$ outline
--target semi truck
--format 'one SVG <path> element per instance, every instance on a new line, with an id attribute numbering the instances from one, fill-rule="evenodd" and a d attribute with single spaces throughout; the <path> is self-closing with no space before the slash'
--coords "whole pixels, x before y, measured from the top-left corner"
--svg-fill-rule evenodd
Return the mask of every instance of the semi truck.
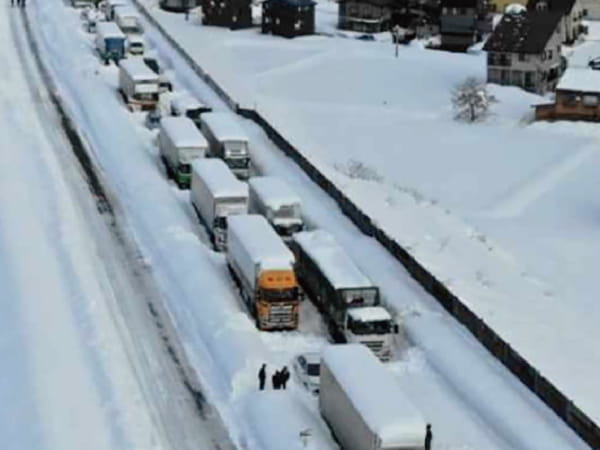
<path id="1" fill-rule="evenodd" d="M 159 98 L 159 77 L 144 63 L 142 58 L 130 58 L 119 62 L 119 88 L 124 100 L 128 105 L 131 110 L 151 110 L 156 108 Z"/>
<path id="2" fill-rule="evenodd" d="M 322 416 L 332 430 L 334 436 L 344 450 L 425 450 L 426 423 L 420 411 L 413 405 L 400 388 L 399 383 L 380 361 L 362 345 L 354 344 L 329 345 L 324 351 L 321 359 L 320 378 L 319 407 Z"/>
<path id="3" fill-rule="evenodd" d="M 300 300 L 300 292 L 294 269 L 295 257 L 268 223 L 264 217 L 257 215 L 236 215 L 228 217 L 228 232 L 226 257 L 231 273 L 241 292 L 241 296 L 255 319 L 257 328 L 261 330 L 273 330 L 296 329 L 298 325 Z"/>
<path id="4" fill-rule="evenodd" d="M 248 137 L 242 129 L 238 122 L 238 118 L 233 113 L 215 112 L 202 114 L 201 121 L 201 130 L 209 142 L 211 156 L 222 158 L 238 178 L 247 179 L 250 173 L 250 159 L 248 145 Z"/>
<path id="5" fill-rule="evenodd" d="M 192 165 L 191 190 L 190 194 L 191 202 L 198 216 L 209 232 L 213 244 L 216 250 L 221 251 L 225 250 L 227 238 L 227 217 L 232 215 L 247 214 L 248 194 L 248 188 L 247 184 L 237 179 L 222 160 L 215 158 L 195 160 Z"/>
<path id="6" fill-rule="evenodd" d="M 113 8 L 113 15 L 115 23 L 118 25 L 122 32 L 128 35 L 139 35 L 143 33 L 143 29 L 141 23 L 141 18 L 137 12 L 131 7 L 124 5 L 118 5 Z"/>
<path id="7" fill-rule="evenodd" d="M 166 117 L 161 120 L 158 137 L 159 151 L 169 177 L 175 181 L 179 188 L 186 189 L 190 187 L 191 171 L 191 164 L 195 159 L 202 158 L 206 155 L 208 144 L 206 140 L 198 130 L 190 119 L 178 117 Z"/>
<path id="8" fill-rule="evenodd" d="M 249 180 L 249 212 L 264 215 L 277 232 L 286 242 L 290 240 L 293 233 L 300 232 L 303 228 L 303 221 L 301 211 L 301 202 L 300 198 L 289 186 L 284 180 L 271 176 L 263 176 L 259 177 L 254 177 Z"/>
<path id="9" fill-rule="evenodd" d="M 200 130 L 201 128 L 201 115 L 212 111 L 212 108 L 199 101 L 191 95 L 187 93 L 182 94 L 174 97 L 171 101 L 171 114 L 175 116 L 180 116 L 187 117 L 193 121 Z"/>
<path id="10" fill-rule="evenodd" d="M 126 36 L 121 31 L 116 24 L 109 22 L 99 22 L 96 26 L 96 32 L 95 45 L 101 59 L 107 64 L 112 60 L 117 64 L 120 60 L 125 57 L 126 45 Z"/>
<path id="11" fill-rule="evenodd" d="M 330 234 L 324 230 L 302 231 L 294 235 L 290 245 L 296 257 L 296 273 L 303 288 L 323 316 L 334 341 L 339 342 L 359 343 L 365 345 L 382 361 L 389 361 L 393 355 L 394 335 L 398 333 L 398 325 L 394 323 L 391 314 L 381 305 L 379 289 L 363 273 Z"/>

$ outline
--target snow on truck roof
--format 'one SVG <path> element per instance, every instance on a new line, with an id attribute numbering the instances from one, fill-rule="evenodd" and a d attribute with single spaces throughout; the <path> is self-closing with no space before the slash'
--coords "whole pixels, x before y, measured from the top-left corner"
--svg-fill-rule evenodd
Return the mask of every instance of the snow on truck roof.
<path id="1" fill-rule="evenodd" d="M 131 58 L 124 59 L 119 62 L 120 68 L 125 71 L 135 81 L 143 82 L 145 81 L 159 83 L 159 76 L 148 67 L 144 62 L 143 58 L 139 57 L 133 57 Z"/>
<path id="2" fill-rule="evenodd" d="M 175 97 L 171 101 L 172 105 L 178 110 L 180 111 L 198 109 L 208 107 L 204 104 L 191 95 L 186 93 Z"/>
<path id="3" fill-rule="evenodd" d="M 266 270 L 270 269 L 293 268 L 295 262 L 295 258 L 293 254 L 263 216 L 257 215 L 236 215 L 227 217 L 229 234 L 237 236 L 238 240 L 243 241 L 243 245 L 246 251 L 254 263 L 260 263 L 262 269 Z"/>
<path id="4" fill-rule="evenodd" d="M 140 16 L 135 9 L 128 5 L 120 3 L 119 3 L 115 5 L 114 13 L 116 16 L 125 17 L 134 17 L 139 18 Z"/>
<path id="5" fill-rule="evenodd" d="M 205 148 L 209 147 L 207 141 L 197 128 L 191 119 L 184 117 L 166 117 L 161 120 L 160 129 L 168 135 L 173 143 L 176 147 L 185 148 L 198 147 Z"/>
<path id="6" fill-rule="evenodd" d="M 239 141 L 248 141 L 247 135 L 240 126 L 237 116 L 231 113 L 215 112 L 211 112 L 202 115 L 202 121 L 209 128 L 216 138 Z"/>
<path id="7" fill-rule="evenodd" d="M 368 306 L 370 307 L 351 308 L 347 311 L 348 315 L 352 317 L 355 320 L 363 322 L 390 321 L 392 318 L 390 314 L 384 307 L 378 306 Z"/>
<path id="8" fill-rule="evenodd" d="M 394 377 L 366 346 L 359 344 L 330 345 L 323 351 L 323 360 L 339 384 L 370 429 L 380 437 L 384 446 L 411 447 L 419 448 L 423 446 L 426 424 L 420 412 L 403 393 Z"/>
<path id="9" fill-rule="evenodd" d="M 126 37 L 119 27 L 113 22 L 98 22 L 96 26 L 96 32 L 97 36 L 104 38 L 116 38 L 125 39 Z"/>
<path id="10" fill-rule="evenodd" d="M 236 178 L 229 168 L 221 159 L 216 158 L 196 159 L 192 164 L 192 169 L 203 181 L 207 187 L 215 197 L 248 197 L 248 185 Z"/>
<path id="11" fill-rule="evenodd" d="M 284 180 L 273 176 L 252 177 L 248 182 L 251 188 L 266 204 L 274 209 L 279 209 L 282 205 L 297 204 L 301 204 L 301 199 Z"/>
<path id="12" fill-rule="evenodd" d="M 336 289 L 349 288 L 370 288 L 374 287 L 373 283 L 366 277 L 331 234 L 323 230 L 315 230 L 313 231 L 305 231 L 293 234 L 293 239 L 308 255 L 318 266 L 330 282 Z"/>

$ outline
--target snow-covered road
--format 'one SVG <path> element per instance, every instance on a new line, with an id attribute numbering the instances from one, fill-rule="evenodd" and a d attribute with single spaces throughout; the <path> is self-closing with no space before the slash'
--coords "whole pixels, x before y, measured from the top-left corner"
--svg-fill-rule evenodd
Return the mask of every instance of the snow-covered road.
<path id="1" fill-rule="evenodd" d="M 0 299 L 2 310 L 0 317 L 1 367 L 0 398 L 4 407 L 0 420 L 0 447 L 8 449 L 150 449 L 223 448 L 212 442 L 219 432 L 208 432 L 209 410 L 203 418 L 176 365 L 169 355 L 147 303 L 156 295 L 156 290 L 142 263 L 136 260 L 135 248 L 117 228 L 112 217 L 101 215 L 61 127 L 60 121 L 32 57 L 19 11 L 3 4 L 0 19 L 0 126 L 2 133 L 0 148 Z"/>

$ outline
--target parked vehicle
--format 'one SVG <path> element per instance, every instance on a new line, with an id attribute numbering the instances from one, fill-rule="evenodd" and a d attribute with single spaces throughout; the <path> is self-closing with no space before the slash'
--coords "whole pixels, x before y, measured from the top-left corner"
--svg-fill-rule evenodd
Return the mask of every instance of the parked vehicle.
<path id="1" fill-rule="evenodd" d="M 299 317 L 300 291 L 294 271 L 294 256 L 268 223 L 264 217 L 256 215 L 237 215 L 228 217 L 227 260 L 232 275 L 239 287 L 243 298 L 249 310 L 255 318 L 257 327 L 261 330 L 297 329 Z"/>
<path id="2" fill-rule="evenodd" d="M 129 35 L 126 40 L 128 53 L 134 56 L 139 56 L 143 55 L 145 47 L 144 39 L 142 35 Z"/>
<path id="3" fill-rule="evenodd" d="M 182 116 L 190 118 L 200 130 L 201 126 L 201 115 L 204 113 L 211 112 L 212 108 L 199 101 L 188 93 L 184 93 L 174 97 L 171 102 L 171 113 L 175 116 Z"/>
<path id="4" fill-rule="evenodd" d="M 180 188 L 189 188 L 191 177 L 191 164 L 193 160 L 204 157 L 208 148 L 208 144 L 204 136 L 200 133 L 191 120 L 186 118 L 166 117 L 161 120 L 159 130 L 158 141 L 160 154 L 167 171 L 168 176 L 173 179 Z"/>
<path id="5" fill-rule="evenodd" d="M 409 400 L 400 388 L 398 382 L 388 370 L 363 346 L 355 344 L 329 346 L 325 349 L 321 363 L 320 378 L 319 407 L 321 413 L 343 450 L 425 450 L 426 423 L 420 412 Z"/>
<path id="6" fill-rule="evenodd" d="M 222 160 L 215 158 L 195 160 L 192 165 L 191 192 L 190 196 L 192 204 L 197 214 L 208 230 L 213 244 L 217 250 L 222 251 L 226 249 L 227 233 L 227 217 L 239 214 L 247 214 L 248 196 L 248 185 L 236 178 L 228 167 Z"/>
<path id="7" fill-rule="evenodd" d="M 116 63 L 125 57 L 125 44 L 126 36 L 121 31 L 116 24 L 109 22 L 101 22 L 96 25 L 96 34 L 95 45 L 101 59 L 107 64 L 111 59 Z"/>
<path id="8" fill-rule="evenodd" d="M 125 5 L 116 5 L 113 9 L 113 17 L 115 22 L 126 35 L 139 35 L 143 33 L 143 30 L 140 16 L 132 7 Z"/>
<path id="9" fill-rule="evenodd" d="M 262 215 L 268 220 L 278 233 L 285 241 L 289 241 L 294 233 L 301 231 L 303 228 L 303 221 L 301 213 L 301 201 L 299 196 L 291 189 L 287 183 L 277 177 L 269 176 L 263 176 L 259 177 L 254 177 L 249 180 L 249 212 Z"/>
<path id="10" fill-rule="evenodd" d="M 129 58 L 120 62 L 119 79 L 119 89 L 125 101 L 132 110 L 151 110 L 156 108 L 159 98 L 159 81 L 158 76 L 147 67 L 141 58 Z"/>
<path id="11" fill-rule="evenodd" d="M 600 57 L 598 57 L 591 59 L 588 63 L 588 65 L 591 69 L 596 70 L 600 70 Z"/>
<path id="12" fill-rule="evenodd" d="M 70 2 L 72 7 L 77 8 L 95 7 L 94 6 L 94 0 L 71 0 Z"/>
<path id="13" fill-rule="evenodd" d="M 114 20 L 114 11 L 117 6 L 127 6 L 127 0 L 103 0 L 100 7 L 106 16 L 107 20 L 111 21 Z"/>
<path id="14" fill-rule="evenodd" d="M 337 342 L 361 343 L 370 349 L 383 361 L 391 360 L 394 335 L 398 330 L 398 326 L 394 323 L 390 314 L 384 307 L 380 306 L 380 290 L 368 279 L 331 235 L 323 230 L 301 232 L 295 234 L 290 245 L 296 257 L 296 267 L 297 275 L 304 289 L 323 315 L 333 338 Z"/>
<path id="15" fill-rule="evenodd" d="M 209 142 L 211 156 L 218 157 L 224 160 L 238 178 L 248 179 L 250 172 L 250 159 L 248 145 L 249 140 L 246 134 L 238 123 L 238 119 L 233 113 L 213 112 L 202 114 L 201 119 L 201 128 L 203 133 Z"/>
<path id="16" fill-rule="evenodd" d="M 159 109 L 157 108 L 158 109 L 150 110 L 147 114 L 145 120 L 145 125 L 147 128 L 152 130 L 158 128 L 160 125 L 161 119 L 162 117 Z"/>
<path id="17" fill-rule="evenodd" d="M 156 74 L 159 76 L 159 92 L 162 93 L 173 90 L 172 82 L 169 78 L 165 72 L 161 69 L 157 53 L 153 49 L 148 51 L 144 51 L 143 59 L 145 64 Z"/>
<path id="18" fill-rule="evenodd" d="M 320 367 L 321 357 L 319 353 L 310 352 L 312 353 L 305 353 L 298 355 L 295 357 L 292 365 L 294 370 L 298 377 L 300 383 L 313 394 L 319 394 L 320 378 Z"/>

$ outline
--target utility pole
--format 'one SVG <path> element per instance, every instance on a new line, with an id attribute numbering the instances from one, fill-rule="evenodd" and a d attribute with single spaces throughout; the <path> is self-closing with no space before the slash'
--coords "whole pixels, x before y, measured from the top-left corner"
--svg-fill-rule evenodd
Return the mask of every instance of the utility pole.
<path id="1" fill-rule="evenodd" d="M 394 40 L 395 46 L 395 57 L 398 58 L 399 56 L 399 44 L 401 32 L 401 27 L 400 29 L 399 25 L 395 25 L 392 30 L 393 42 Z"/>

